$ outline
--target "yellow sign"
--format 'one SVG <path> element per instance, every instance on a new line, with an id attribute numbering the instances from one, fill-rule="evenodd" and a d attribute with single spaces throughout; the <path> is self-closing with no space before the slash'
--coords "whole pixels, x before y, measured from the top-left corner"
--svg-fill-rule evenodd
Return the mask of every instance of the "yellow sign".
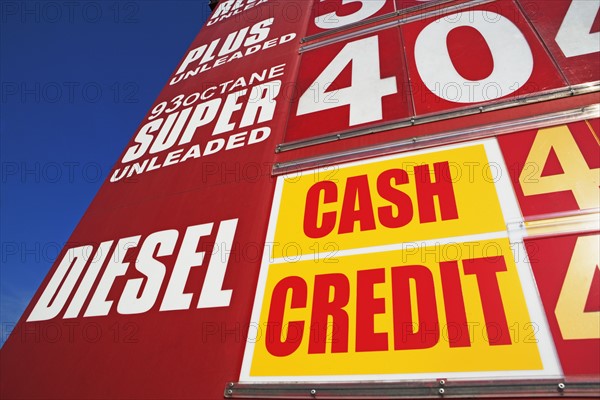
<path id="1" fill-rule="evenodd" d="M 271 258 L 291 258 L 309 254 L 432 239 L 501 231 L 506 229 L 494 182 L 496 166 L 488 161 L 483 143 L 413 156 L 388 158 L 370 163 L 362 163 L 319 172 L 309 173 L 284 179 Z"/>
<path id="2" fill-rule="evenodd" d="M 422 249 L 418 252 L 398 251 L 361 254 L 338 258 L 338 263 L 327 263 L 325 259 L 305 261 L 291 265 L 282 263 L 270 265 L 259 322 L 263 333 L 255 344 L 250 376 L 298 376 L 493 371 L 542 369 L 535 332 L 538 327 L 531 323 L 512 253 L 507 238 L 476 242 L 454 243 Z"/>
<path id="3" fill-rule="evenodd" d="M 253 381 L 320 380 L 419 379 L 437 377 L 541 376 L 557 370 L 549 348 L 548 328 L 540 320 L 543 311 L 537 305 L 530 309 L 535 288 L 523 256 L 522 242 L 509 242 L 506 223 L 521 218 L 497 141 L 485 140 L 473 144 L 459 145 L 341 165 L 334 169 L 310 171 L 278 178 L 267 242 L 271 245 L 263 260 L 251 326 L 257 333 L 247 346 L 240 378 Z"/>

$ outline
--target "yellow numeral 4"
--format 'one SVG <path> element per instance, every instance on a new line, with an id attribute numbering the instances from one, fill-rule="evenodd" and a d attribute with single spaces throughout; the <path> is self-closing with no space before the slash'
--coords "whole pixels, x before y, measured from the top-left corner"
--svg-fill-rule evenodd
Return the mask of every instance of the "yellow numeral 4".
<path id="1" fill-rule="evenodd" d="M 600 257 L 600 235 L 578 237 L 555 309 L 555 313 L 563 338 L 567 340 L 578 339 L 600 339 L 600 311 L 586 312 L 584 311 L 593 281 Z"/>
<path id="2" fill-rule="evenodd" d="M 523 192 L 527 196 L 567 191 L 572 192 L 578 205 L 581 209 L 596 208 L 600 207 L 600 193 L 599 189 L 600 173 L 600 168 L 590 169 L 587 164 L 573 136 L 567 126 L 559 126 L 539 130 L 534 141 L 519 179 Z M 543 168 L 553 148 L 564 173 L 550 176 L 541 176 Z M 529 164 L 534 166 L 534 172 L 525 173 Z"/>

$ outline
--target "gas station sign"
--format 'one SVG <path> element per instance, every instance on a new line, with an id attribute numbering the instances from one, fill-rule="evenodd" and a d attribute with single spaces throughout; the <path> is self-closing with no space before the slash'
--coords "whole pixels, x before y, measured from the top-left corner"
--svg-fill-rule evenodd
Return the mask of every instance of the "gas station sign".
<path id="1" fill-rule="evenodd" d="M 221 0 L 165 85 L 70 238 L 2 350 L 1 397 L 16 398 L 216 398 L 229 397 L 272 398 L 316 396 L 319 383 L 329 397 L 458 396 L 597 396 L 600 392 L 600 212 L 599 1 L 468 0 Z M 73 339 L 72 327 L 90 326 L 101 333 L 95 341 Z M 50 341 L 38 332 L 69 332 Z"/>
<path id="2" fill-rule="evenodd" d="M 263 259 L 252 323 L 258 335 L 247 345 L 241 379 L 245 381 L 324 380 L 362 380 L 377 375 L 382 379 L 409 379 L 433 377 L 512 377 L 552 375 L 558 373 L 558 365 L 548 344 L 549 332 L 539 307 L 530 294 L 534 286 L 520 242 L 509 242 L 506 223 L 520 217 L 516 201 L 511 192 L 509 178 L 496 140 L 476 142 L 338 165 L 335 169 L 309 171 L 279 177 L 267 241 L 269 248 Z"/>

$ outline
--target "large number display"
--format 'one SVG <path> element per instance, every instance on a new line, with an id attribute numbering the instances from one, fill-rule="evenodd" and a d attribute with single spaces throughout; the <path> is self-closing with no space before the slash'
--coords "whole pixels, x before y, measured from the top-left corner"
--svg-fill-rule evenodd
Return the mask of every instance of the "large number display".
<path id="1" fill-rule="evenodd" d="M 414 101 L 416 115 L 448 111 L 461 107 L 479 105 L 487 102 L 512 99 L 565 86 L 564 82 L 533 31 L 512 1 L 498 1 L 443 14 L 401 25 L 411 79 L 414 90 L 413 96 L 422 96 Z M 422 101 L 422 97 L 433 97 L 431 101 Z"/>
<path id="2" fill-rule="evenodd" d="M 560 236 L 527 240 L 527 246 L 536 252 L 531 258 L 531 262 L 540 295 L 543 302 L 563 371 L 567 377 L 575 378 L 585 376 L 596 379 L 600 373 L 600 271 L 598 264 L 600 257 L 600 234 L 596 232 L 589 234 Z"/>
<path id="3" fill-rule="evenodd" d="M 600 220 L 598 214 L 600 203 L 600 142 L 598 136 L 600 119 L 592 119 L 564 125 L 547 127 L 503 136 L 498 139 L 506 160 L 523 215 L 531 224 L 533 237 L 526 240 L 526 246 L 541 299 L 543 303 L 564 374 L 571 377 L 592 376 L 597 378 L 600 373 Z M 575 229 L 576 234 L 566 234 L 570 227 L 561 227 L 560 220 L 576 217 L 582 213 L 591 217 L 576 222 Z M 548 221 L 542 229 L 535 230 L 536 220 Z"/>
<path id="4" fill-rule="evenodd" d="M 530 218 L 540 215 L 556 213 L 563 213 L 588 209 L 598 209 L 600 205 L 600 193 L 598 189 L 600 182 L 600 157 L 598 153 L 598 132 L 600 132 L 600 119 L 595 119 L 564 125 L 532 130 L 518 134 L 507 135 L 499 138 L 499 142 L 504 152 L 515 190 L 524 216 Z"/>
<path id="5" fill-rule="evenodd" d="M 286 133 L 286 140 L 292 140 L 342 131 L 350 127 L 362 127 L 391 120 L 405 118 L 410 115 L 407 80 L 402 55 L 395 50 L 400 46 L 400 37 L 397 27 L 337 43 L 305 53 L 302 57 L 300 70 L 297 81 L 297 88 L 299 95 L 296 109 L 291 112 Z"/>
<path id="6" fill-rule="evenodd" d="M 364 28 L 369 32 L 367 37 L 357 36 L 361 31 L 353 31 L 352 39 L 346 39 L 341 35 L 304 52 L 298 77 L 298 96 L 291 109 L 285 142 L 294 142 L 412 118 L 439 115 L 493 103 L 507 103 L 558 90 L 567 90 L 568 85 L 597 82 L 600 78 L 600 34 L 594 25 L 600 6 L 597 1 L 551 2 L 501 0 L 473 5 L 466 2 L 447 11 L 440 7 L 431 7 L 438 2 L 420 2 L 425 12 L 417 18 L 386 19 L 385 27 L 395 20 L 400 29 L 400 39 L 384 33 L 377 34 L 377 27 Z M 390 1 L 358 1 L 317 2 L 308 27 L 323 21 L 319 10 L 329 7 L 333 10 L 325 14 L 337 27 L 368 20 L 392 5 Z"/>
<path id="7" fill-rule="evenodd" d="M 473 385 L 463 395 L 567 395 L 600 395 L 600 110 L 598 104 L 600 0 L 506 0 L 490 1 L 350 0 L 221 0 L 129 143 L 2 349 L 0 387 L 2 398 L 191 398 L 317 396 L 312 384 L 340 385 L 346 396 L 370 397 L 383 381 L 430 388 L 447 380 Z M 315 143 L 344 135 L 358 135 L 347 148 Z M 509 105 L 528 112 L 514 117 L 501 108 Z M 297 165 L 277 177 L 279 162 Z M 442 125 L 450 118 L 463 124 L 458 130 Z M 284 394 L 286 388 L 299 386 L 310 391 Z M 281 143 L 290 145 L 287 152 L 275 153 Z M 539 388 L 549 381 L 553 385 L 548 393 Z"/>

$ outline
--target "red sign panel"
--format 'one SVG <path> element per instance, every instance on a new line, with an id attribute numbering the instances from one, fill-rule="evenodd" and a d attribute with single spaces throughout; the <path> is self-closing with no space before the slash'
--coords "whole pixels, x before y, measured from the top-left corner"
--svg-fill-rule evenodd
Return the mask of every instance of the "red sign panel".
<path id="1" fill-rule="evenodd" d="M 513 100 L 555 89 L 563 88 L 567 85 L 535 31 L 513 1 L 502 0 L 456 10 L 400 25 L 402 40 L 391 29 L 327 45 L 304 53 L 297 80 L 298 100 L 291 110 L 286 141 L 291 142 L 375 125 L 403 118 L 455 111 L 480 105 Z M 353 22 L 371 17 L 367 10 L 379 3 L 384 10 L 386 3 L 371 2 L 369 7 L 356 8 L 361 1 L 343 3 L 352 17 Z M 329 3 L 317 3 L 316 9 Z"/>
<path id="2" fill-rule="evenodd" d="M 296 85 L 299 97 L 292 105 L 286 135 L 286 141 L 294 141 L 350 129 L 357 128 L 408 117 L 409 113 L 408 92 L 405 86 L 405 70 L 402 57 L 398 28 L 392 28 L 347 40 L 303 53 Z"/>
<path id="3" fill-rule="evenodd" d="M 600 126 L 600 119 L 595 119 L 564 125 L 526 131 L 502 136 L 498 138 L 524 218 L 540 215 L 598 208 L 600 201 L 599 181 L 600 173 L 600 147 L 598 137 Z"/>
<path id="4" fill-rule="evenodd" d="M 587 235 L 573 235 L 525 240 L 540 295 L 542 300 L 558 354 L 565 376 L 584 375 L 593 375 L 597 378 L 600 373 L 600 271 L 598 264 L 600 257 L 600 236 L 596 233 Z"/>
<path id="5" fill-rule="evenodd" d="M 307 36 L 329 31 L 359 22 L 390 13 L 394 11 L 394 0 L 314 0 L 314 4 L 308 26 Z"/>
<path id="6" fill-rule="evenodd" d="M 280 141 L 288 104 L 284 91 L 293 80 L 298 60 L 299 41 L 309 12 L 306 1 L 267 2 L 222 2 L 192 45 L 80 222 L 1 352 L 1 398 L 221 398 L 223 385 L 238 378 L 259 267 L 274 184 L 269 174 L 275 146 Z"/>
<path id="7" fill-rule="evenodd" d="M 542 38 L 554 58 L 571 85 L 600 80 L 600 2 L 596 1 L 532 0 L 519 0 L 529 19 Z"/>
<path id="8" fill-rule="evenodd" d="M 417 115 L 448 111 L 495 101 L 508 100 L 550 89 L 560 88 L 565 84 L 539 40 L 518 9 L 512 1 L 498 1 L 464 9 L 405 24 L 401 27 L 405 45 L 409 75 L 412 81 L 413 96 Z"/>
<path id="9" fill-rule="evenodd" d="M 370 30 L 299 54 L 300 37 L 346 26 L 426 3 L 416 0 L 353 0 L 293 1 L 225 0 L 220 3 L 134 135 L 2 350 L 0 384 L 3 398 L 81 398 L 81 394 L 110 398 L 222 398 L 224 384 L 242 376 L 270 379 L 275 376 L 320 378 L 341 365 L 339 376 L 377 376 L 385 369 L 403 379 L 435 374 L 427 357 L 417 357 L 403 370 L 372 356 L 379 350 L 397 358 L 404 339 L 399 337 L 393 351 L 387 339 L 364 340 L 396 336 L 395 307 L 403 318 L 415 338 L 410 311 L 412 276 L 423 276 L 426 309 L 439 337 L 441 316 L 467 324 L 466 317 L 487 326 L 483 342 L 464 336 L 444 342 L 437 336 L 424 350 L 439 344 L 436 357 L 446 357 L 446 372 L 510 371 L 508 375 L 521 377 L 522 370 L 558 372 L 550 341 L 513 343 L 516 353 L 506 353 L 511 337 L 491 336 L 487 328 L 490 311 L 507 309 L 512 319 L 528 329 L 541 320 L 541 338 L 549 337 L 537 297 L 531 302 L 533 283 L 527 263 L 517 259 L 503 231 L 518 213 L 517 200 L 525 219 L 547 214 L 599 208 L 600 119 L 507 134 L 474 144 L 414 153 L 399 166 L 397 157 L 333 167 L 331 178 L 317 179 L 310 173 L 280 179 L 277 188 L 271 174 L 275 145 L 282 142 L 287 117 L 286 141 L 297 141 L 425 115 L 519 98 L 566 86 L 544 46 L 513 0 L 487 2 L 381 30 Z M 529 256 L 562 366 L 567 375 L 600 374 L 600 334 L 599 234 L 526 239 Z M 300 353 L 281 369 L 282 354 L 262 353 L 259 340 L 252 360 L 242 364 L 251 323 L 252 302 L 257 286 L 274 299 L 275 308 L 253 305 L 258 322 L 283 313 L 290 281 L 301 295 L 314 283 L 311 307 L 331 310 L 347 320 L 350 288 L 367 308 L 355 309 L 355 324 L 358 359 L 331 358 L 315 369 L 313 353 Z M 598 78 L 591 42 L 582 32 L 594 9 L 576 3 L 561 5 L 533 22 L 572 83 Z M 493 355 L 498 351 L 505 357 L 469 357 L 457 364 L 454 346 L 481 350 L 480 343 Z M 439 240 L 452 239 L 449 229 L 455 229 L 454 238 L 467 241 L 457 248 L 465 257 L 447 255 Z M 283 217 L 272 223 L 274 241 L 265 242 L 274 192 Z M 516 198 L 501 167 L 498 187 L 485 171 L 506 161 Z M 415 231 L 428 245 L 403 241 L 393 230 Z M 449 179 L 452 169 L 467 160 L 470 179 Z M 302 322 L 314 318 L 304 294 L 300 306 L 292 299 L 291 312 L 303 308 Z M 299 346 L 288 335 L 283 343 L 280 323 L 274 336 L 267 334 L 261 340 Z M 426 262 L 405 243 L 433 251 L 436 262 Z M 471 179 L 472 166 L 483 166 L 483 174 L 473 175 L 485 190 L 478 190 Z M 331 243 L 341 264 L 325 265 Z M 304 249 L 297 260 L 288 259 L 290 247 Z M 532 4 L 545 9 L 544 2 L 523 2 L 530 18 Z M 314 240 L 333 233 L 339 238 L 319 244 Z M 316 324 L 328 325 L 327 312 L 321 313 Z M 338 272 L 345 261 L 352 279 Z M 328 285 L 341 288 L 332 301 Z M 304 268 L 289 276 L 291 263 Z M 321 267 L 312 257 L 326 254 Z M 337 246 L 346 244 L 344 255 L 337 254 Z M 59 367 L 49 366 L 48 360 L 60 360 Z M 585 37 L 584 43 L 574 43 L 573 37 Z M 360 235 L 351 235 L 359 221 Z M 434 298 L 442 287 L 443 301 Z M 494 257 L 484 250 L 500 249 Z M 442 212 L 436 225 L 436 205 Z"/>
<path id="10" fill-rule="evenodd" d="M 295 66 L 298 61 L 297 52 L 301 29 L 306 15 L 301 12 L 292 20 L 287 15 L 297 8 L 285 7 L 269 7 L 266 3 L 248 10 L 245 18 L 230 17 L 221 21 L 218 7 L 208 23 L 212 22 L 188 52 L 129 144 L 110 176 L 110 182 L 118 185 L 108 185 L 99 195 L 103 200 L 115 187 L 119 194 L 115 201 L 122 201 L 123 191 L 121 185 L 124 181 L 134 179 L 139 183 L 134 190 L 125 190 L 127 195 L 142 199 L 159 191 L 164 193 L 202 187 L 203 183 L 196 179 L 176 180 L 169 178 L 175 174 L 182 174 L 196 177 L 206 175 L 207 165 L 224 160 L 241 161 L 239 153 L 250 147 L 263 147 L 271 136 L 279 133 L 286 115 Z"/>

